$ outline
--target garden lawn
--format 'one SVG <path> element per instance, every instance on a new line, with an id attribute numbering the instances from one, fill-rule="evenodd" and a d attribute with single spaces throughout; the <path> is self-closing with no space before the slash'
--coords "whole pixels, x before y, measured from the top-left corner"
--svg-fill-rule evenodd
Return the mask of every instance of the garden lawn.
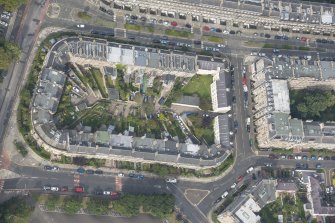
<path id="1" fill-rule="evenodd" d="M 184 31 L 171 30 L 167 30 L 166 29 L 165 34 L 171 36 L 182 37 L 187 38 L 192 37 L 192 34 L 188 32 Z"/>
<path id="2" fill-rule="evenodd" d="M 103 76 L 99 69 L 92 69 L 91 72 L 94 78 L 94 79 L 98 86 L 100 92 L 102 96 L 102 97 L 107 98 L 108 96 L 107 90 L 104 83 Z"/>
<path id="3" fill-rule="evenodd" d="M 210 75 L 194 75 L 187 85 L 184 86 L 182 90 L 184 95 L 188 95 L 190 96 L 194 95 L 194 94 L 198 96 L 200 100 L 200 108 L 204 110 L 210 110 L 211 108 L 211 96 L 210 85 L 211 85 L 213 81 L 213 77 Z"/>

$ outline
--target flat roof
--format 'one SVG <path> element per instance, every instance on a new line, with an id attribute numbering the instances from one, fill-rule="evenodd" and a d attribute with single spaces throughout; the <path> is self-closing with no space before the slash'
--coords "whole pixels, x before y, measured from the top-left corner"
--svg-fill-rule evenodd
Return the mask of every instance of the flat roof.
<path id="1" fill-rule="evenodd" d="M 272 91 L 274 103 L 274 110 L 280 112 L 290 113 L 290 105 L 289 92 L 287 80 L 276 80 L 272 79 L 271 81 L 272 85 Z"/>

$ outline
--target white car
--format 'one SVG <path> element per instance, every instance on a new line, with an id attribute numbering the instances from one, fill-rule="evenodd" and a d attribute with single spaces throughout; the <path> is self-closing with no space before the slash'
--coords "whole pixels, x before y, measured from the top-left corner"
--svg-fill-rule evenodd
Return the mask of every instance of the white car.
<path id="1" fill-rule="evenodd" d="M 51 187 L 49 186 L 45 186 L 44 185 L 43 190 L 51 190 Z"/>
<path id="2" fill-rule="evenodd" d="M 103 191 L 103 195 L 111 195 L 111 191 Z"/>
<path id="3" fill-rule="evenodd" d="M 226 46 L 222 44 L 217 44 L 217 47 L 222 48 L 224 48 Z"/>
<path id="4" fill-rule="evenodd" d="M 226 197 L 227 197 L 228 193 L 228 191 L 225 191 L 221 196 L 222 199 Z"/>
<path id="5" fill-rule="evenodd" d="M 1 14 L 1 18 L 4 19 L 9 20 L 9 16 L 4 14 Z"/>
<path id="6" fill-rule="evenodd" d="M 74 87 L 71 89 L 77 93 L 79 93 L 79 89 L 78 88 L 74 86 Z"/>
<path id="7" fill-rule="evenodd" d="M 118 173 L 119 178 L 120 177 L 124 177 L 124 173 Z"/>
<path id="8" fill-rule="evenodd" d="M 231 185 L 231 189 L 232 189 L 236 188 L 237 184 L 238 183 L 233 183 L 235 184 Z"/>
<path id="9" fill-rule="evenodd" d="M 85 25 L 83 24 L 78 24 L 77 27 L 80 28 L 85 28 Z"/>
<path id="10" fill-rule="evenodd" d="M 229 31 L 227 30 L 223 30 L 223 32 L 221 33 L 225 34 L 229 34 Z"/>
<path id="11" fill-rule="evenodd" d="M 11 13 L 6 11 L 3 11 L 3 15 L 4 14 L 8 16 L 11 16 Z"/>
<path id="12" fill-rule="evenodd" d="M 168 183 L 177 183 L 177 179 L 175 178 L 167 178 L 166 181 Z"/>
<path id="13" fill-rule="evenodd" d="M 8 26 L 8 23 L 4 22 L 5 21 L 0 21 L 0 25 L 2 25 L 6 27 Z"/>
<path id="14" fill-rule="evenodd" d="M 249 173 L 253 171 L 254 169 L 255 168 L 251 167 L 245 172 Z"/>
<path id="15" fill-rule="evenodd" d="M 51 186 L 51 191 L 55 191 L 55 192 L 59 191 L 59 187 L 54 187 L 56 186 L 52 187 Z"/>

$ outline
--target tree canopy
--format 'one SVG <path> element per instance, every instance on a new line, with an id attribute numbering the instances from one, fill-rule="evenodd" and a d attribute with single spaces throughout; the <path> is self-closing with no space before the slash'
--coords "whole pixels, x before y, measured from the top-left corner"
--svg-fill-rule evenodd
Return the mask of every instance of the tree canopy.
<path id="1" fill-rule="evenodd" d="M 0 70 L 6 70 L 9 66 L 13 59 L 19 59 L 20 54 L 20 50 L 17 45 L 16 45 L 13 43 L 3 39 L 0 39 Z"/>
<path id="2" fill-rule="evenodd" d="M 4 7 L 3 8 L 7 11 L 13 12 L 17 10 L 18 7 L 23 4 L 26 3 L 26 0 L 0 0 L 0 5 Z"/>
<path id="3" fill-rule="evenodd" d="M 326 110 L 332 108 L 335 104 L 335 94 L 331 91 L 325 91 L 318 89 L 311 90 L 306 89 L 302 90 L 294 90 L 290 92 L 291 106 L 291 111 L 293 116 L 298 116 L 298 118 L 307 119 L 319 119 Z"/>
<path id="4" fill-rule="evenodd" d="M 5 202 L 0 205 L 0 222 L 5 223 L 27 222 L 28 222 L 29 217 L 34 208 L 34 207 L 28 204 L 23 198 L 19 197 L 14 197 Z"/>

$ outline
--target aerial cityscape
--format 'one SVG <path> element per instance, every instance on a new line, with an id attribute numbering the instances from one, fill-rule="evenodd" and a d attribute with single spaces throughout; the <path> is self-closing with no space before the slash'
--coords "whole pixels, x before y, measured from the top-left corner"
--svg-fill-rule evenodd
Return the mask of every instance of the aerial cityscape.
<path id="1" fill-rule="evenodd" d="M 11 223 L 79 222 L 158 223 L 333 223 L 335 219 L 335 0 L 165 0 L 0 0 L 0 222 Z"/>

